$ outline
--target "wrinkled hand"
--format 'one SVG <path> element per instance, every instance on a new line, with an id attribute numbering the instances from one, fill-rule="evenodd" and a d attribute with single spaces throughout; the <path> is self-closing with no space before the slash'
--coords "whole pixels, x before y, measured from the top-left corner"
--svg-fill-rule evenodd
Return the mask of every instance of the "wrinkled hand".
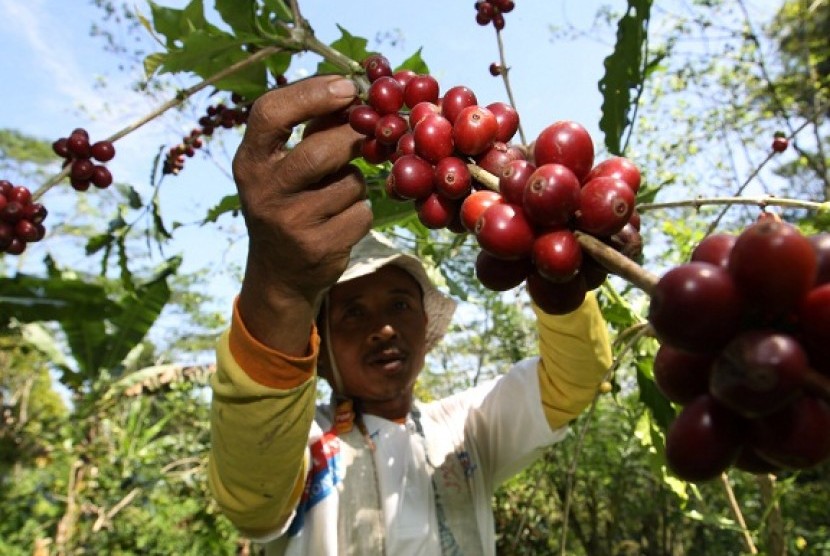
<path id="1" fill-rule="evenodd" d="M 358 155 L 361 136 L 350 128 L 342 114 L 358 93 L 353 83 L 336 75 L 306 79 L 263 95 L 253 105 L 242 142 L 233 161 L 233 170 L 249 235 L 248 259 L 239 302 L 239 309 L 246 326 L 256 338 L 272 347 L 288 351 L 307 346 L 308 328 L 324 291 L 336 281 L 347 265 L 350 249 L 371 228 L 372 214 L 366 202 L 365 184 L 358 170 L 347 163 Z M 309 120 L 306 136 L 292 150 L 285 149 L 293 128 Z"/>

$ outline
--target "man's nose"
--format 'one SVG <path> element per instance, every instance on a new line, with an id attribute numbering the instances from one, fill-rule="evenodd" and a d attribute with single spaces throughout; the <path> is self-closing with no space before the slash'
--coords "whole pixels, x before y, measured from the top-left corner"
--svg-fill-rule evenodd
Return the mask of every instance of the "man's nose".
<path id="1" fill-rule="evenodd" d="M 375 342 L 380 342 L 387 341 L 396 337 L 397 333 L 395 329 L 392 325 L 387 323 L 382 325 L 376 329 L 370 336 L 370 341 Z"/>

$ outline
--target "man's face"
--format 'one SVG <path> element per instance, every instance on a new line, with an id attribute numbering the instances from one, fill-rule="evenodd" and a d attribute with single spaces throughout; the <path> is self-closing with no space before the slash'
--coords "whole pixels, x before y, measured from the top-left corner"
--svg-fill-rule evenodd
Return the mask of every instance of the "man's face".
<path id="1" fill-rule="evenodd" d="M 403 417 L 408 411 L 414 385 L 424 363 L 426 350 L 425 343 L 427 319 L 419 285 L 411 275 L 398 267 L 387 265 L 374 273 L 334 286 L 329 294 L 328 331 L 332 348 L 345 390 L 345 394 L 362 402 L 364 411 L 389 418 Z"/>

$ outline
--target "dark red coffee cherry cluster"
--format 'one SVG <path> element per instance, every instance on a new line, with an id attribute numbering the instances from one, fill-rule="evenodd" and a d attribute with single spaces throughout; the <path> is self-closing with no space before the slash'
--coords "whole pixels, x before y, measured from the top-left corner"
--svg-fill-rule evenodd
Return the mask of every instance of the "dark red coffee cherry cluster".
<path id="1" fill-rule="evenodd" d="M 503 30 L 505 23 L 504 14 L 513 10 L 515 6 L 514 0 L 477 0 L 474 5 L 476 12 L 476 22 L 483 27 L 492 24 L 496 30 Z"/>
<path id="2" fill-rule="evenodd" d="M 666 438 L 667 465 L 678 477 L 692 482 L 715 478 L 731 466 L 754 473 L 809 468 L 830 459 L 830 233 L 805 236 L 797 228 L 774 217 L 762 217 L 738 234 L 713 233 L 695 246 L 689 262 L 668 270 L 659 280 L 651 297 L 649 320 L 661 344 L 654 361 L 654 383 L 669 400 L 683 407 L 671 425 Z"/>
<path id="3" fill-rule="evenodd" d="M 6 180 L 0 180 L 0 252 L 18 255 L 24 252 L 28 243 L 40 241 L 45 236 L 45 229 L 43 222 L 47 215 L 47 210 L 41 203 L 34 202 L 30 190 L 24 186 L 16 186 Z"/>
<path id="4" fill-rule="evenodd" d="M 605 269 L 583 251 L 574 232 L 578 230 L 596 236 L 627 255 L 638 257 L 642 244 L 633 200 L 640 184 L 640 172 L 632 162 L 619 156 L 594 165 L 594 146 L 588 132 L 577 123 L 566 121 L 554 123 L 539 134 L 530 160 L 525 149 L 509 144 L 519 126 L 519 115 L 510 105 L 499 102 L 481 106 L 472 90 L 464 86 L 453 86 L 442 95 L 434 77 L 403 72 L 393 74 L 386 58 L 375 54 L 364 64 L 371 83 L 364 104 L 354 105 L 348 114 L 351 126 L 366 136 L 362 146 L 363 158 L 372 163 L 393 162 L 385 186 L 389 198 L 414 202 L 419 220 L 428 228 L 473 233 L 482 249 L 476 263 L 476 276 L 486 288 L 503 292 L 526 283 L 530 296 L 542 310 L 556 315 L 571 312 L 581 304 L 588 290 L 598 287 L 608 275 Z M 472 176 L 470 164 L 484 170 L 498 181 L 498 191 L 489 188 Z"/>
<path id="5" fill-rule="evenodd" d="M 103 164 L 97 164 L 93 161 L 101 163 L 109 162 L 115 155 L 115 149 L 112 142 L 103 140 L 92 143 L 87 131 L 82 128 L 75 128 L 69 136 L 60 138 L 52 144 L 53 151 L 64 159 L 64 167 L 70 166 L 70 172 L 69 177 L 71 186 L 78 191 L 87 191 L 91 185 L 101 189 L 109 187 L 113 182 L 113 177 L 109 169 Z"/>
<path id="6" fill-rule="evenodd" d="M 196 151 L 204 146 L 203 136 L 212 136 L 217 128 L 229 129 L 247 123 L 251 103 L 247 102 L 244 97 L 236 93 L 232 93 L 231 98 L 232 105 L 218 103 L 207 107 L 204 115 L 199 118 L 198 122 L 200 127 L 192 130 L 187 136 L 183 137 L 182 142 L 170 148 L 165 158 L 162 169 L 162 173 L 176 175 L 183 169 L 186 159 L 194 156 Z"/>

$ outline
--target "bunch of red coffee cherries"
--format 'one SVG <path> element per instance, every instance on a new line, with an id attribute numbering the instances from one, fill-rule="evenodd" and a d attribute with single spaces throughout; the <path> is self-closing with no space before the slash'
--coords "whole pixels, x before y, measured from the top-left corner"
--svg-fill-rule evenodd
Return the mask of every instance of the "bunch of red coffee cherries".
<path id="1" fill-rule="evenodd" d="M 654 360 L 654 380 L 667 399 L 683 407 L 671 425 L 666 438 L 666 458 L 670 469 L 683 480 L 700 481 L 715 478 L 731 466 L 754 473 L 808 468 L 830 460 L 830 233 L 805 236 L 797 228 L 776 218 L 762 218 L 737 234 L 711 234 L 696 246 L 689 262 L 668 270 L 659 280 L 651 297 L 649 319 L 661 344 Z"/>
<path id="2" fill-rule="evenodd" d="M 113 176 L 107 167 L 103 164 L 97 164 L 93 161 L 104 163 L 113 159 L 115 155 L 115 149 L 113 143 L 107 140 L 91 142 L 88 132 L 82 128 L 76 128 L 66 137 L 62 137 L 53 142 L 52 147 L 54 152 L 64 159 L 64 167 L 70 166 L 70 184 L 76 191 L 87 191 L 91 185 L 101 189 L 109 187 L 113 181 Z"/>
<path id="3" fill-rule="evenodd" d="M 586 129 L 573 121 L 558 121 L 540 132 L 531 152 L 509 143 L 519 127 L 519 115 L 510 105 L 498 102 L 480 106 L 473 90 L 457 85 L 440 94 L 440 86 L 432 76 L 403 71 L 393 74 L 387 58 L 375 54 L 363 62 L 370 82 L 365 103 L 353 106 L 349 113 L 350 126 L 366 136 L 362 145 L 363 158 L 372 163 L 393 162 L 386 184 L 387 195 L 394 199 L 414 202 L 419 219 L 429 228 L 473 233 L 482 249 L 477 258 L 476 273 L 481 283 L 494 291 L 505 291 L 526 283 L 530 296 L 542 310 L 552 314 L 569 313 L 580 305 L 588 291 L 601 285 L 608 272 L 580 247 L 575 231 L 593 235 L 629 256 L 638 257 L 642 244 L 634 203 L 641 173 L 631 161 L 617 156 L 594 165 L 594 145 Z M 499 187 L 487 187 L 485 176 L 474 177 L 477 168 L 486 172 Z"/>
<path id="4" fill-rule="evenodd" d="M 43 222 L 47 215 L 47 211 L 43 205 L 33 201 L 31 191 L 24 186 L 14 185 L 6 180 L 0 180 L 0 252 L 16 255 L 22 254 L 25 250 L 28 243 L 40 241 L 45 236 L 45 229 Z"/>
<path id="5" fill-rule="evenodd" d="M 476 22 L 483 27 L 492 24 L 496 30 L 503 30 L 505 23 L 504 14 L 513 10 L 515 6 L 514 0 L 477 0 L 474 5 L 476 12 Z"/>
<path id="6" fill-rule="evenodd" d="M 168 151 L 163 164 L 162 173 L 177 175 L 184 167 L 186 159 L 194 156 L 196 151 L 204 146 L 203 136 L 212 136 L 217 128 L 229 129 L 247 123 L 250 105 L 243 96 L 237 93 L 232 93 L 231 98 L 232 106 L 220 103 L 208 106 L 204 115 L 199 118 L 199 128 L 195 128 L 187 135 L 183 137 L 182 142 L 172 147 Z"/>

